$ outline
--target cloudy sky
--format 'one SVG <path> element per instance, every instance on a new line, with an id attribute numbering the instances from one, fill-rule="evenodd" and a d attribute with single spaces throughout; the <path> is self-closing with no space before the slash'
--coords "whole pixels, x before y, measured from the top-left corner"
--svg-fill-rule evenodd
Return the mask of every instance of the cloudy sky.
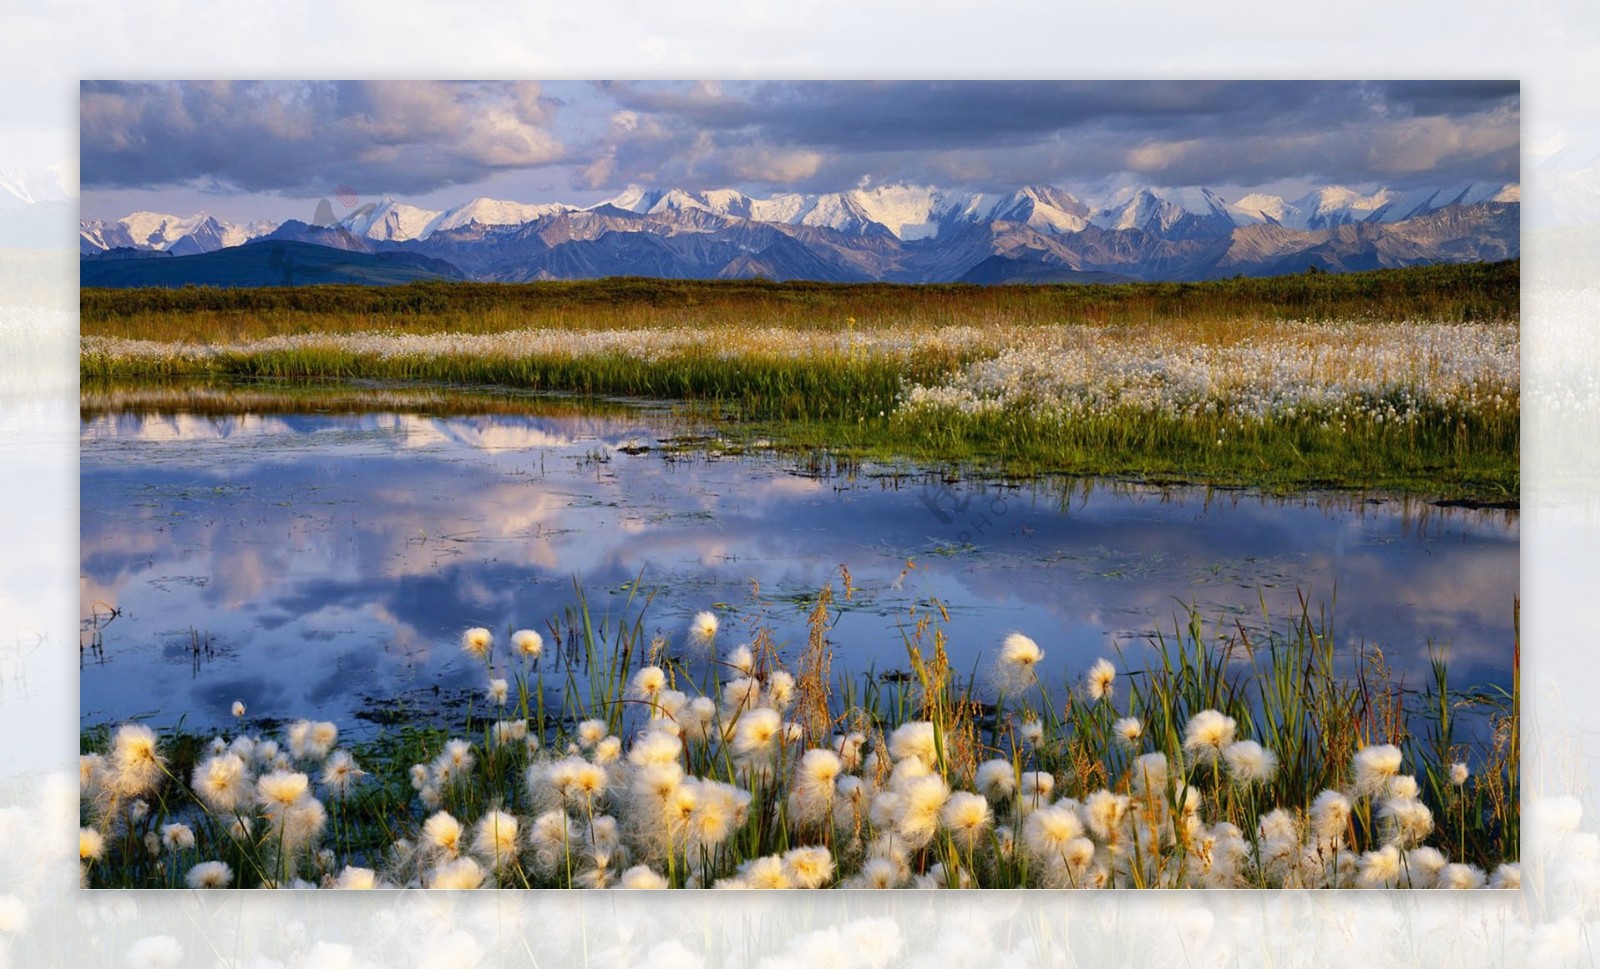
<path id="1" fill-rule="evenodd" d="M 1518 181 L 1520 94 L 1516 81 L 1306 82 L 83 82 L 80 94 L 82 217 L 114 219 L 140 208 L 187 216 L 202 209 L 227 220 L 309 218 L 319 198 L 334 200 L 335 211 L 390 196 L 423 207 L 445 208 L 479 195 L 519 201 L 597 202 L 631 184 L 702 189 L 733 187 L 754 195 L 845 190 L 860 185 L 902 182 L 1003 191 L 1034 183 L 1056 184 L 1091 200 L 1131 183 L 1170 188 L 1209 186 L 1231 201 L 1253 190 L 1293 196 L 1314 184 L 1406 188 L 1471 180 Z"/>

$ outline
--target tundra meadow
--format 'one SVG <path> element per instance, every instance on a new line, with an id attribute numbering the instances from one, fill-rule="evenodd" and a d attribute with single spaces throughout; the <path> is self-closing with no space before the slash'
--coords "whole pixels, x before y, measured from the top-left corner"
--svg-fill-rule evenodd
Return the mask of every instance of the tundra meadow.
<path id="1" fill-rule="evenodd" d="M 1149 632 L 1148 649 L 1062 669 L 1047 638 L 997 626 L 986 643 L 951 644 L 945 603 L 922 601 L 899 617 L 903 670 L 844 670 L 832 630 L 857 589 L 846 566 L 808 596 L 804 641 L 782 643 L 759 616 L 736 628 L 713 602 L 675 631 L 651 632 L 648 592 L 599 613 L 581 579 L 555 609 L 500 628 L 462 624 L 456 649 L 479 686 L 437 724 L 398 724 L 358 736 L 314 710 L 259 722 L 243 702 L 202 716 L 217 732 L 127 722 L 82 728 L 80 877 L 86 887 L 775 888 L 1513 888 L 1519 886 L 1518 644 L 1506 644 L 1511 679 L 1499 687 L 1456 683 L 1445 652 L 1430 649 L 1425 683 L 1400 678 L 1379 650 L 1354 649 L 1335 634 L 1332 604 L 1301 598 L 1299 611 L 1244 623 L 1183 608 Z M 726 423 L 747 446 L 792 455 L 932 464 L 952 476 L 1058 474 L 1217 483 L 1276 492 L 1332 488 L 1516 509 L 1521 385 L 1516 262 L 1170 286 L 882 287 L 610 281 L 549 287 L 420 284 L 384 289 L 84 291 L 80 367 L 85 399 L 137 390 L 183 399 L 194 386 L 351 380 L 647 398 Z"/>

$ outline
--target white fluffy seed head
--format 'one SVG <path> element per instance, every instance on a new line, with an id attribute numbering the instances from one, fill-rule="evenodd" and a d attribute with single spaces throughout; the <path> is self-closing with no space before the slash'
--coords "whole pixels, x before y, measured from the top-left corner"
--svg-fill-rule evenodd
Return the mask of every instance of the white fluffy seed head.
<path id="1" fill-rule="evenodd" d="M 542 636 L 538 632 L 528 629 L 523 629 L 515 632 L 512 637 L 512 643 L 519 656 L 527 660 L 537 659 L 542 652 L 543 642 Z"/>
<path id="2" fill-rule="evenodd" d="M 1114 685 L 1116 674 L 1115 666 L 1106 658 L 1099 658 L 1090 668 L 1086 675 L 1086 689 L 1091 699 L 1097 701 L 1111 697 L 1114 692 Z"/>
<path id="3" fill-rule="evenodd" d="M 447 812 L 439 811 L 429 817 L 424 824 L 422 834 L 424 842 L 434 851 L 448 858 L 453 858 L 460 853 L 463 828 L 460 822 Z"/>
<path id="4" fill-rule="evenodd" d="M 1313 833 L 1318 839 L 1338 839 L 1344 835 L 1352 812 L 1352 806 L 1348 797 L 1338 791 L 1324 790 L 1313 802 L 1310 814 Z"/>
<path id="5" fill-rule="evenodd" d="M 834 751 L 820 748 L 806 751 L 801 758 L 799 768 L 799 785 L 812 788 L 832 788 L 843 769 L 842 759 Z"/>
<path id="6" fill-rule="evenodd" d="M 928 766 L 935 765 L 937 756 L 935 727 L 931 721 L 915 721 L 903 724 L 890 735 L 889 742 L 890 756 L 897 761 L 913 758 Z"/>
<path id="7" fill-rule="evenodd" d="M 757 708 L 741 714 L 735 728 L 733 747 L 737 753 L 747 756 L 763 756 L 773 751 L 782 730 L 782 718 L 778 712 L 769 708 Z"/>
<path id="8" fill-rule="evenodd" d="M 487 658 L 493 643 L 493 634 L 487 628 L 475 627 L 464 631 L 461 637 L 461 648 L 468 656 L 481 660 Z"/>
<path id="9" fill-rule="evenodd" d="M 1113 725 L 1113 732 L 1116 743 L 1125 750 L 1130 752 L 1138 750 L 1142 742 L 1143 734 L 1143 725 L 1139 718 L 1133 717 L 1126 717 L 1117 720 Z"/>
<path id="10" fill-rule="evenodd" d="M 186 881 L 190 888 L 198 890 L 203 889 L 224 889 L 231 885 L 233 878 L 232 868 L 224 861 L 209 861 L 200 863 L 189 870 L 186 877 Z"/>
<path id="11" fill-rule="evenodd" d="M 1082 821 L 1071 808 L 1059 804 L 1041 808 L 1029 814 L 1023 825 L 1023 842 L 1028 852 L 1037 858 L 1048 862 L 1060 857 L 1066 850 L 1070 842 L 1083 834 Z"/>
<path id="12" fill-rule="evenodd" d="M 1399 773 L 1402 763 L 1402 753 L 1396 745 L 1371 745 L 1357 751 L 1352 759 L 1355 793 L 1359 796 L 1376 794 L 1384 789 L 1388 781 Z"/>
<path id="13" fill-rule="evenodd" d="M 1018 773 L 1015 767 L 1010 761 L 996 758 L 988 760 L 979 765 L 975 775 L 975 785 L 980 792 L 993 801 L 1001 802 L 1009 798 L 1015 793 L 1018 783 Z"/>
<path id="14" fill-rule="evenodd" d="M 987 799 L 975 792 L 957 792 L 952 794 L 943 807 L 941 817 L 944 827 L 966 847 L 973 846 L 993 822 L 993 815 Z"/>
<path id="15" fill-rule="evenodd" d="M 635 697 L 646 699 L 655 699 L 666 686 L 666 674 L 659 666 L 652 665 L 641 668 L 634 676 L 631 683 L 631 691 Z"/>
<path id="16" fill-rule="evenodd" d="M 693 618 L 690 625 L 690 639 L 699 646 L 708 646 L 713 642 L 719 627 L 719 621 L 715 614 L 709 611 L 702 611 Z"/>
<path id="17" fill-rule="evenodd" d="M 1236 720 L 1213 709 L 1206 709 L 1191 716 L 1185 727 L 1184 750 L 1192 755 L 1197 761 L 1209 764 L 1215 762 L 1224 748 L 1233 743 L 1236 726 Z"/>
<path id="18" fill-rule="evenodd" d="M 1278 763 L 1277 755 L 1253 740 L 1241 740 L 1230 744 L 1221 751 L 1232 779 L 1237 783 L 1245 786 L 1269 784 L 1276 774 Z"/>
<path id="19" fill-rule="evenodd" d="M 1032 668 L 1043 659 L 1043 651 L 1033 639 L 1019 632 L 1013 632 L 1004 639 L 1001 646 L 1000 661 L 1006 665 L 1018 668 Z"/>

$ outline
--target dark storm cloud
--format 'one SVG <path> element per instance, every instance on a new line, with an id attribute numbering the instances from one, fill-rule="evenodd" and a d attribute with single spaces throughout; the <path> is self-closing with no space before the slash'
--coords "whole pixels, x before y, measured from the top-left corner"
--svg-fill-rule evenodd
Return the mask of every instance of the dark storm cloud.
<path id="1" fill-rule="evenodd" d="M 779 160 L 773 175 L 805 171 L 795 188 L 841 188 L 868 174 L 878 180 L 952 180 L 995 188 L 1030 181 L 1100 178 L 1126 172 L 1160 184 L 1254 183 L 1309 175 L 1346 183 L 1517 177 L 1519 92 L 1517 82 L 844 82 L 719 85 L 603 84 L 600 89 L 622 107 L 625 122 L 596 154 L 609 162 L 590 174 L 593 185 L 690 179 L 710 184 L 770 181 L 752 161 Z"/>
<path id="2" fill-rule="evenodd" d="M 531 167 L 559 159 L 563 147 L 550 135 L 538 84 L 442 82 L 352 82 L 296 83 L 249 82 L 119 83 L 85 82 L 80 93 L 82 183 L 87 189 L 198 185 L 248 192 L 275 191 L 293 195 L 325 194 L 343 183 L 367 191 L 423 192 L 446 185 L 473 182 L 499 170 Z"/>
<path id="3" fill-rule="evenodd" d="M 1026 183 L 1078 184 L 1129 177 L 1153 186 L 1256 185 L 1290 178 L 1403 187 L 1468 180 L 1515 180 L 1518 176 L 1520 92 L 1515 81 L 1286 82 L 1208 81 L 897 82 L 885 82 L 505 83 L 84 83 L 81 93 L 83 185 L 93 189 L 183 186 L 205 191 L 271 192 L 312 197 L 348 184 L 363 193 L 421 194 L 539 167 L 597 193 L 633 183 L 701 189 L 733 186 L 756 191 L 841 191 L 865 180 L 922 182 L 1007 191 Z"/>

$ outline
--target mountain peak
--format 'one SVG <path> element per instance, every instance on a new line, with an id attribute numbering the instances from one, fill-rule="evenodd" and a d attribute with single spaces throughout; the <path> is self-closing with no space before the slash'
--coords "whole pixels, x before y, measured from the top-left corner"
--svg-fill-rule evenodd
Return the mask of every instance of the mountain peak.
<path id="1" fill-rule="evenodd" d="M 919 282 L 956 279 L 991 257 L 1002 259 L 984 279 L 1082 280 L 1087 272 L 1133 278 L 1192 279 L 1215 273 L 1279 271 L 1296 246 L 1369 246 L 1388 228 L 1450 205 L 1478 208 L 1451 215 L 1449 233 L 1469 225 L 1483 227 L 1437 251 L 1396 229 L 1385 249 L 1315 257 L 1342 268 L 1513 255 L 1518 251 L 1516 212 L 1504 209 L 1521 198 L 1516 184 L 1478 183 L 1404 190 L 1333 185 L 1310 188 L 1292 202 L 1258 191 L 1230 203 L 1209 188 L 1125 185 L 1093 208 L 1054 184 L 1026 184 L 1002 194 L 913 183 L 886 183 L 821 194 L 790 192 L 754 198 L 737 189 L 630 186 L 610 199 L 583 208 L 557 203 L 525 203 L 478 196 L 444 211 L 424 209 L 387 196 L 326 227 L 260 221 L 236 226 L 200 212 L 186 218 L 141 210 L 114 222 L 82 220 L 79 250 L 88 255 L 117 247 L 182 255 L 232 247 L 268 234 L 364 251 L 395 251 L 457 262 L 472 277 L 513 281 L 649 273 L 671 276 L 758 275 L 782 278 Z M 1373 227 L 1356 236 L 1328 234 L 1347 223 Z M 1252 231 L 1264 223 L 1296 230 L 1289 234 Z M 473 225 L 485 231 L 454 232 L 429 243 L 434 234 Z M 1439 219 L 1425 229 L 1437 239 Z M 486 231 L 488 227 L 514 227 L 521 231 Z"/>

